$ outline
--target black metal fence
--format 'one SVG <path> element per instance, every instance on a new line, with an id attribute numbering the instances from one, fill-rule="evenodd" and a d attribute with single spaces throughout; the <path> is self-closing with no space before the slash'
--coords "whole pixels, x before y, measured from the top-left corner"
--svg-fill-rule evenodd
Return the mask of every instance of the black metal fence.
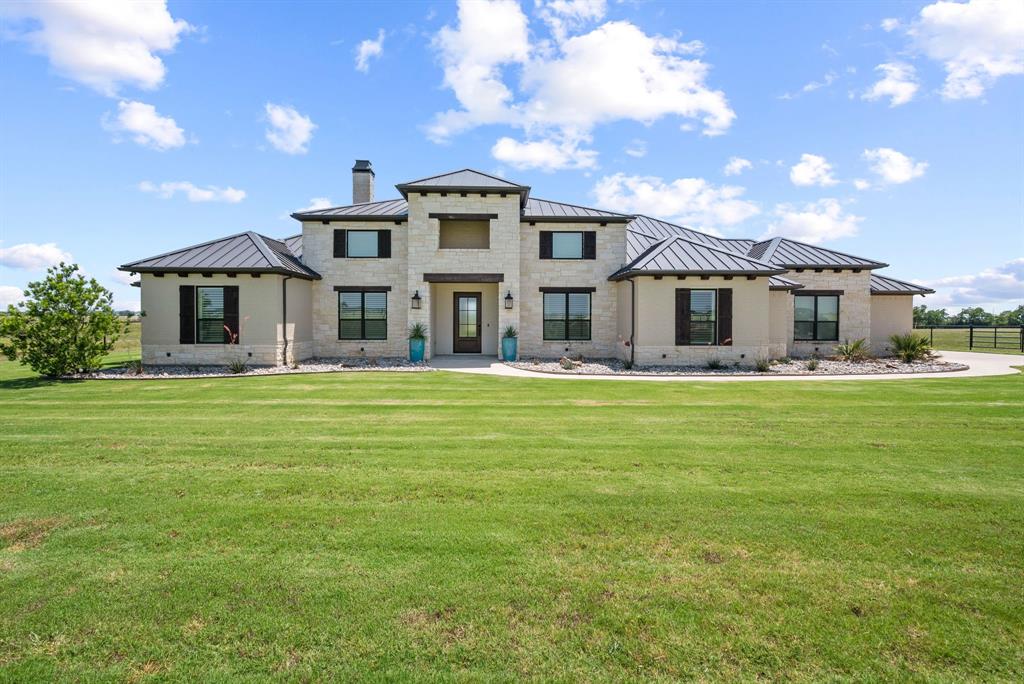
<path id="1" fill-rule="evenodd" d="M 943 326 L 921 327 L 915 329 L 928 335 L 932 346 L 939 349 L 969 349 L 987 349 L 1024 352 L 1024 326 Z"/>

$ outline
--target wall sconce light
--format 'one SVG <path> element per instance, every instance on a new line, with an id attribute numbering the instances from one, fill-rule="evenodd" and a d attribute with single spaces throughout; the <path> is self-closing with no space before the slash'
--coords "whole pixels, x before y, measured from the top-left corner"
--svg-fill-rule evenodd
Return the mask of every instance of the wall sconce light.
<path id="1" fill-rule="evenodd" d="M 513 297 L 509 290 L 504 298 L 504 306 L 507 311 L 513 308 Z"/>
<path id="2" fill-rule="evenodd" d="M 421 305 L 422 299 L 417 289 L 411 299 L 411 305 L 412 309 L 420 309 Z"/>

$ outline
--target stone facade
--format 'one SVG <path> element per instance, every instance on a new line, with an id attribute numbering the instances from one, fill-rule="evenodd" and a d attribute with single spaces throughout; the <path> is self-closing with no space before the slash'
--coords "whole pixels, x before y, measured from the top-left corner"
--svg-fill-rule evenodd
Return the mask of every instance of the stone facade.
<path id="1" fill-rule="evenodd" d="M 823 269 L 820 273 L 813 270 L 794 270 L 785 276 L 803 284 L 804 289 L 795 291 L 794 295 L 799 296 L 802 292 L 840 290 L 844 293 L 839 298 L 839 325 L 838 342 L 810 341 L 795 341 L 790 330 L 790 338 L 789 356 L 806 357 L 816 354 L 827 356 L 832 354 L 836 345 L 846 340 L 865 339 L 871 341 L 871 314 L 870 271 L 864 270 L 858 273 L 848 270 L 843 270 L 837 273 L 830 269 Z"/>

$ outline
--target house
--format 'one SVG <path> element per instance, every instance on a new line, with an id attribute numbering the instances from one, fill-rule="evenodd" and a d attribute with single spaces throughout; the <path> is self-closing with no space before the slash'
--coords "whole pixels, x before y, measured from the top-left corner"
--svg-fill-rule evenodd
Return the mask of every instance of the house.
<path id="1" fill-rule="evenodd" d="M 630 215 L 537 198 L 528 187 L 468 168 L 396 185 L 400 198 L 375 201 L 373 168 L 361 159 L 353 167 L 353 205 L 294 213 L 302 233 L 282 239 L 246 232 L 125 264 L 120 270 L 141 274 L 143 361 L 148 364 L 223 364 L 242 357 L 258 364 L 282 364 L 314 357 L 406 357 L 408 327 L 415 322 L 429 326 L 427 355 L 498 354 L 501 333 L 508 325 L 519 329 L 519 356 L 549 358 L 568 354 L 629 359 L 638 364 L 696 364 L 711 358 L 749 363 L 760 357 L 828 355 L 839 341 L 866 338 L 877 354 L 885 354 L 888 336 L 912 329 L 912 298 L 932 290 L 876 273 L 885 263 L 779 237 L 763 241 L 717 237 L 647 216 Z"/>

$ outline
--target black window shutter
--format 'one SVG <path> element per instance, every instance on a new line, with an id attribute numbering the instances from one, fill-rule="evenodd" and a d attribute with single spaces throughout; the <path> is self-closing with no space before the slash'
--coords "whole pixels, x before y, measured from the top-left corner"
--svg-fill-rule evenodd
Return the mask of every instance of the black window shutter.
<path id="1" fill-rule="evenodd" d="M 691 290 L 686 288 L 678 288 L 676 291 L 675 333 L 676 338 L 675 342 L 677 346 L 690 345 L 690 298 Z"/>
<path id="2" fill-rule="evenodd" d="M 224 286 L 224 325 L 231 330 L 230 334 L 225 329 L 225 343 L 232 343 L 232 335 L 236 344 L 240 342 L 239 315 L 239 286 Z"/>
<path id="3" fill-rule="evenodd" d="M 378 236 L 378 258 L 391 258 L 391 230 L 380 230 L 377 232 Z"/>
<path id="4" fill-rule="evenodd" d="M 188 285 L 181 285 L 179 289 L 179 344 L 195 344 L 195 290 L 194 286 Z"/>
<path id="5" fill-rule="evenodd" d="M 592 260 L 596 259 L 596 231 L 587 231 L 583 233 L 583 258 L 586 259 Z"/>
<path id="6" fill-rule="evenodd" d="M 540 245 L 540 250 L 539 259 L 552 259 L 552 235 L 551 231 L 539 231 Z"/>
<path id="7" fill-rule="evenodd" d="M 729 346 L 733 345 L 732 334 L 732 288 L 718 288 L 717 307 L 718 333 L 718 345 Z"/>
<path id="8" fill-rule="evenodd" d="M 333 254 L 334 258 L 344 258 L 346 255 L 346 231 L 343 229 L 335 229 L 333 232 Z"/>

